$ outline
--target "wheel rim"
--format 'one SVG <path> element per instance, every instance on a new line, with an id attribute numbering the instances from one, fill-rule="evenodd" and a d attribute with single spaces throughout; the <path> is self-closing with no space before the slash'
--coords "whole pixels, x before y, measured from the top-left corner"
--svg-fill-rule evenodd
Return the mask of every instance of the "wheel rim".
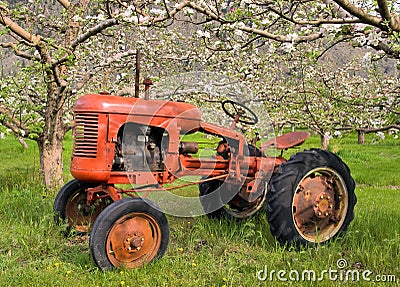
<path id="1" fill-rule="evenodd" d="M 265 202 L 266 198 L 266 193 L 265 191 L 267 187 L 266 185 L 265 188 L 261 196 L 253 203 L 243 207 L 238 204 L 235 204 L 236 197 L 237 198 L 241 199 L 238 195 L 233 198 L 229 203 L 224 205 L 223 207 L 226 213 L 236 218 L 245 218 L 250 216 L 254 214 L 259 210 L 261 209 Z"/>
<path id="2" fill-rule="evenodd" d="M 106 248 L 107 256 L 113 266 L 120 267 L 133 268 L 138 267 L 147 262 L 150 262 L 157 254 L 161 244 L 161 228 L 157 221 L 151 216 L 145 213 L 139 212 L 134 212 L 126 215 L 117 220 L 111 229 L 107 237 Z"/>
<path id="3" fill-rule="evenodd" d="M 348 208 L 348 193 L 346 185 L 343 179 L 336 170 L 326 167 L 322 167 L 314 169 L 305 175 L 297 186 L 292 203 L 292 212 L 294 224 L 301 237 L 310 242 L 319 243 L 326 241 L 333 237 L 340 231 L 346 216 Z"/>
<path id="4" fill-rule="evenodd" d="M 108 204 L 106 199 L 99 199 L 89 206 L 87 204 L 86 192 L 82 190 L 78 190 L 73 194 L 67 202 L 65 211 L 68 222 L 69 227 L 73 228 L 79 232 L 89 232 L 91 226 L 96 218 L 100 213 Z"/>

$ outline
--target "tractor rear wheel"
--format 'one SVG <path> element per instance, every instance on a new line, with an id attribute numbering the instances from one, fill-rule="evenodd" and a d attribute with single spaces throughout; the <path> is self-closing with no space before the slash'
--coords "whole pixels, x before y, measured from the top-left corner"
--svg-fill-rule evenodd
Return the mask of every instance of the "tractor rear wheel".
<path id="1" fill-rule="evenodd" d="M 68 222 L 67 231 L 68 233 L 73 230 L 79 233 L 85 233 L 89 232 L 91 226 L 102 210 L 113 201 L 109 198 L 104 198 L 96 200 L 92 205 L 88 206 L 87 203 L 87 194 L 86 189 L 94 187 L 98 184 L 84 182 L 74 179 L 63 186 L 58 193 L 55 199 L 53 207 L 55 222 L 58 224 L 64 221 Z"/>
<path id="2" fill-rule="evenodd" d="M 133 198 L 129 197 L 115 202 L 106 208 L 99 216 L 94 223 L 90 236 L 89 242 L 90 254 L 96 265 L 102 270 L 109 270 L 115 268 L 134 268 L 142 266 L 146 263 L 163 256 L 167 248 L 169 240 L 169 225 L 166 217 L 153 202 L 143 198 Z"/>
<path id="3" fill-rule="evenodd" d="M 354 207 L 356 203 L 355 184 L 348 167 L 340 158 L 331 152 L 317 149 L 313 149 L 293 155 L 290 160 L 280 166 L 277 174 L 272 177 L 270 184 L 270 189 L 267 195 L 267 216 L 270 226 L 271 232 L 281 244 L 310 245 L 326 242 L 346 232 L 348 226 L 354 217 Z"/>

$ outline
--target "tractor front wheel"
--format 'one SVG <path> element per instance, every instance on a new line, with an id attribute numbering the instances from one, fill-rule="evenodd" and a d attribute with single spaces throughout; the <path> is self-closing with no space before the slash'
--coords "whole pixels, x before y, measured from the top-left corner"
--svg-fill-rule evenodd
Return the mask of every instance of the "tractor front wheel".
<path id="1" fill-rule="evenodd" d="M 355 184 L 348 167 L 338 156 L 328 151 L 313 149 L 293 155 L 290 160 L 280 166 L 277 174 L 271 179 L 269 192 L 267 194 L 267 216 L 272 234 L 282 243 L 294 244 L 298 246 L 302 245 L 324 243 L 347 231 L 348 226 L 354 217 L 354 207 L 356 203 Z"/>
<path id="2" fill-rule="evenodd" d="M 102 270 L 109 270 L 115 268 L 134 268 L 139 267 L 157 258 L 161 258 L 165 252 L 167 248 L 169 240 L 169 225 L 166 217 L 153 202 L 143 198 L 124 198 L 124 199 L 114 202 L 103 211 L 96 220 L 91 231 L 89 243 L 90 253 L 96 265 Z"/>
<path id="3" fill-rule="evenodd" d="M 55 199 L 53 207 L 55 221 L 57 224 L 66 221 L 68 222 L 67 232 L 73 230 L 79 233 L 84 233 L 89 232 L 91 226 L 102 210 L 113 201 L 107 197 L 96 200 L 92 205 L 87 205 L 87 194 L 86 189 L 94 187 L 98 184 L 84 182 L 74 179 L 63 186 L 58 193 Z"/>

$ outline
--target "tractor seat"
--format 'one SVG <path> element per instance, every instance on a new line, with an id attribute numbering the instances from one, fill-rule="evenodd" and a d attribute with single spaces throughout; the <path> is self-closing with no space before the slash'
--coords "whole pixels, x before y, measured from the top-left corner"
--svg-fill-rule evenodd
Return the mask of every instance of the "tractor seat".
<path id="1" fill-rule="evenodd" d="M 310 137 L 310 133 L 308 132 L 290 132 L 277 137 L 270 140 L 266 142 L 261 145 L 261 150 L 265 150 L 265 149 L 270 147 L 274 147 L 278 149 L 286 149 L 291 148 L 297 146 L 301 144 L 309 137 Z"/>

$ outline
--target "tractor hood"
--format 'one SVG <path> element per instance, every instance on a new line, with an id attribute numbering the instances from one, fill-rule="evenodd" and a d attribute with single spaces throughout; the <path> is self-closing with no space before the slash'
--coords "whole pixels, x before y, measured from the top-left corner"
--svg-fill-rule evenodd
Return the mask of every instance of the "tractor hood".
<path id="1" fill-rule="evenodd" d="M 196 106 L 183 102 L 177 102 L 162 100 L 147 100 L 139 98 L 132 98 L 109 95 L 95 94 L 89 94 L 80 97 L 76 103 L 74 111 L 76 113 L 93 113 L 123 115 L 127 117 L 127 121 L 146 123 L 151 125 L 163 127 L 174 120 L 178 121 L 178 125 L 184 130 L 196 130 L 200 126 L 201 116 L 201 112 Z"/>

